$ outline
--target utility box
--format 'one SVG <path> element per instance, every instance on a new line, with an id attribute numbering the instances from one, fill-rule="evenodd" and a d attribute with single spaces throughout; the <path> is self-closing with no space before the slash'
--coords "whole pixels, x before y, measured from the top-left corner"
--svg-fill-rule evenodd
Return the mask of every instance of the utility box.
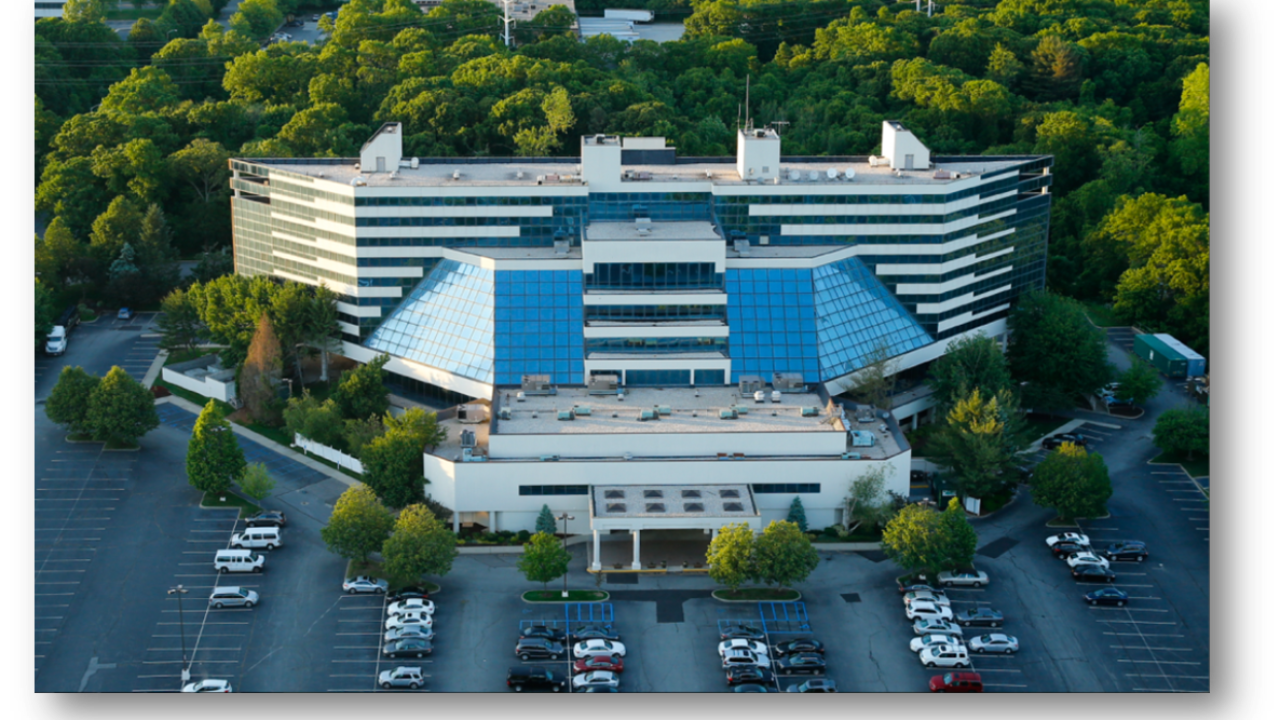
<path id="1" fill-rule="evenodd" d="M 1134 353 L 1140 358 L 1152 364 L 1161 374 L 1174 379 L 1203 376 L 1205 371 L 1205 358 L 1168 334 L 1153 334 L 1147 335 L 1137 334 L 1134 339 Z"/>

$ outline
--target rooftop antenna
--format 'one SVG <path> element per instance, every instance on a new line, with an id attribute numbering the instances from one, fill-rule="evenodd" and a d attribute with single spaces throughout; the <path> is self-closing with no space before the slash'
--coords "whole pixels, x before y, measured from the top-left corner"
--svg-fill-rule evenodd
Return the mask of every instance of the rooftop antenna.
<path id="1" fill-rule="evenodd" d="M 504 26 L 503 33 L 503 38 L 505 45 L 509 50 L 512 46 L 512 40 L 510 31 L 512 20 L 510 13 L 510 8 L 511 4 L 515 0 L 501 0 L 503 8 L 503 22 Z"/>
<path id="2" fill-rule="evenodd" d="M 774 121 L 769 124 L 775 126 L 775 130 L 780 138 L 781 132 L 781 127 L 789 124 L 791 122 L 783 120 L 784 121 Z"/>
<path id="3" fill-rule="evenodd" d="M 934 9 L 934 4 L 933 0 L 928 0 L 928 10 L 927 17 L 932 17 L 933 7 Z"/>
<path id="4" fill-rule="evenodd" d="M 739 108 L 737 122 L 737 129 L 740 131 L 742 128 L 742 113 L 743 107 L 741 102 Z"/>
<path id="5" fill-rule="evenodd" d="M 750 106 L 749 102 L 750 90 L 750 75 L 748 72 L 746 80 L 746 95 L 745 104 L 746 112 L 747 130 L 751 132 L 752 126 L 752 119 L 750 113 Z"/>

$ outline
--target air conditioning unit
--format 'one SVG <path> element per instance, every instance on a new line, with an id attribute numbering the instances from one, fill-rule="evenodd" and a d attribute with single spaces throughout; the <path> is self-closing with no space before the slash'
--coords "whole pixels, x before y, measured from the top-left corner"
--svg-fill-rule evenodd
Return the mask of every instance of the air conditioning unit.
<path id="1" fill-rule="evenodd" d="M 545 374 L 531 374 L 522 376 L 521 387 L 524 395 L 549 395 L 554 394 L 550 381 L 550 376 Z"/>
<path id="2" fill-rule="evenodd" d="M 619 377 L 615 374 L 599 374 L 592 375 L 588 383 L 588 394 L 596 395 L 599 394 L 614 394 L 618 392 Z"/>
<path id="3" fill-rule="evenodd" d="M 739 394 L 744 397 L 749 396 L 759 390 L 764 389 L 765 383 L 762 377 L 754 375 L 741 375 L 739 381 Z"/>

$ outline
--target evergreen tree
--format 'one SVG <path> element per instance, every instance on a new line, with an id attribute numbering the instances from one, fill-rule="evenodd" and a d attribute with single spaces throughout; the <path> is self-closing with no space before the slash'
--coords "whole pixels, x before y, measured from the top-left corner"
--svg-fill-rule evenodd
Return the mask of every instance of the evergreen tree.
<path id="1" fill-rule="evenodd" d="M 190 485 L 206 493 L 224 493 L 244 476 L 246 469 L 246 461 L 230 424 L 224 417 L 215 400 L 210 399 L 197 418 L 189 444 L 186 459 L 186 469 Z"/>
<path id="2" fill-rule="evenodd" d="M 797 525 L 802 532 L 807 532 L 808 528 L 806 514 L 801 499 L 797 495 L 791 503 L 786 521 Z"/>
<path id="3" fill-rule="evenodd" d="M 544 504 L 538 516 L 535 527 L 536 532 L 554 535 L 557 533 L 556 521 L 554 516 L 548 505 Z"/>
<path id="4" fill-rule="evenodd" d="M 92 433 L 93 427 L 89 420 L 89 401 L 100 382 L 100 378 L 88 373 L 79 366 L 64 366 L 54 387 L 45 403 L 45 411 L 50 420 L 63 426 L 71 433 L 79 435 L 88 435 Z"/>

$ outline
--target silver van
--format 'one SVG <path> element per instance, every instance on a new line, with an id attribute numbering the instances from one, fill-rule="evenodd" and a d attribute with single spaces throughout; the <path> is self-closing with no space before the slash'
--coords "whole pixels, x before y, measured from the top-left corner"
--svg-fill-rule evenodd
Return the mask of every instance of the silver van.
<path id="1" fill-rule="evenodd" d="M 281 529 L 277 527 L 264 526 L 247 528 L 242 532 L 233 535 L 230 543 L 233 548 L 263 548 L 271 550 L 282 545 Z"/>
<path id="2" fill-rule="evenodd" d="M 265 559 L 262 555 L 253 553 L 248 550 L 240 549 L 225 549 L 216 551 L 215 558 L 215 569 L 222 573 L 235 572 L 262 572 L 265 564 Z"/>
<path id="3" fill-rule="evenodd" d="M 209 600 L 209 606 L 219 609 L 225 607 L 242 607 L 251 608 L 258 602 L 259 596 L 255 591 L 240 587 L 231 586 L 227 587 L 214 587 Z"/>

